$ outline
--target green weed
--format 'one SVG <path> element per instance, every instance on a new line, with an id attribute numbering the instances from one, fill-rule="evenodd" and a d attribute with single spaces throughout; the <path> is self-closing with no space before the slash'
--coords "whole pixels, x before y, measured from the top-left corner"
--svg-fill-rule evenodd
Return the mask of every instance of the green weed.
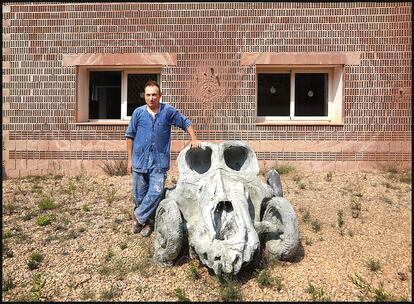
<path id="1" fill-rule="evenodd" d="M 28 266 L 30 270 L 32 270 L 37 269 L 42 261 L 43 261 L 44 257 L 40 252 L 34 251 L 31 255 L 27 263 Z"/>
<path id="2" fill-rule="evenodd" d="M 380 270 L 381 269 L 381 265 L 379 260 L 374 259 L 370 258 L 366 263 L 366 265 L 371 271 L 376 272 Z"/>
<path id="3" fill-rule="evenodd" d="M 51 198 L 47 196 L 45 198 L 44 196 L 38 205 L 39 208 L 43 210 L 50 210 L 56 208 L 57 206 L 52 198 Z"/>
<path id="4" fill-rule="evenodd" d="M 305 292 L 311 295 L 312 299 L 312 301 L 317 302 L 329 302 L 330 300 L 330 299 L 325 297 L 325 293 L 324 289 L 313 285 L 313 284 L 309 282 L 308 285 L 308 286 L 305 290 Z"/>
<path id="5" fill-rule="evenodd" d="M 180 288 L 175 288 L 173 293 L 175 297 L 176 297 L 179 302 L 189 302 L 190 300 L 186 297 L 185 290 L 184 290 Z"/>
<path id="6" fill-rule="evenodd" d="M 110 289 L 102 291 L 101 296 L 100 294 L 100 299 L 105 300 L 111 300 L 121 295 L 122 294 L 121 290 L 118 287 L 112 286 L 111 285 Z"/>
<path id="7" fill-rule="evenodd" d="M 227 277 L 219 277 L 220 290 L 219 291 L 221 300 L 224 301 L 242 301 L 242 294 L 241 289 L 239 285 L 233 278 L 229 277 L 225 276 Z"/>
<path id="8" fill-rule="evenodd" d="M 313 220 L 311 223 L 312 230 L 315 232 L 319 232 L 321 229 L 321 225 L 320 221 L 316 219 L 317 220 Z"/>
<path id="9" fill-rule="evenodd" d="M 46 215 L 42 215 L 38 217 L 37 217 L 36 221 L 37 225 L 41 226 L 45 226 L 51 223 L 52 222 L 52 218 L 50 216 Z"/>
<path id="10" fill-rule="evenodd" d="M 385 290 L 382 281 L 376 289 L 369 283 L 360 275 L 355 273 L 354 276 L 349 276 L 350 281 L 359 289 L 360 293 L 358 297 L 361 301 L 365 301 L 386 302 L 391 302 L 397 300 Z"/>
<path id="11" fill-rule="evenodd" d="M 295 167 L 291 166 L 293 165 L 285 164 L 287 165 L 281 165 L 276 167 L 275 170 L 280 174 L 278 175 L 288 174 L 288 173 L 296 171 Z"/>

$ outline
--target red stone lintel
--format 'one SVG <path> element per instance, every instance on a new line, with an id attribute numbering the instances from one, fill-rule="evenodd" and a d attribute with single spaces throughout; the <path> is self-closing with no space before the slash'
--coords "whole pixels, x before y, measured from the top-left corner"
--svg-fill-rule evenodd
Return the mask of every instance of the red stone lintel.
<path id="1" fill-rule="evenodd" d="M 128 65 L 139 66 L 152 66 L 175 65 L 177 64 L 177 55 L 174 53 L 139 53 L 117 54 L 108 54 L 102 53 L 98 54 L 86 53 L 84 54 L 63 54 L 63 66 L 75 66 L 79 65 L 84 66 L 124 66 Z"/>
<path id="2" fill-rule="evenodd" d="M 241 65 L 299 65 L 349 65 L 359 65 L 361 52 L 333 52 L 321 53 L 303 52 L 297 53 L 291 52 L 293 53 L 241 53 Z"/>

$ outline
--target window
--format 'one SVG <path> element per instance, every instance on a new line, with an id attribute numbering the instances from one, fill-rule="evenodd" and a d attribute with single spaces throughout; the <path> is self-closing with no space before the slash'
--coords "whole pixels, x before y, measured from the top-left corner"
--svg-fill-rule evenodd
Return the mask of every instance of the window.
<path id="1" fill-rule="evenodd" d="M 144 85 L 149 80 L 160 81 L 160 68 L 133 68 L 123 69 L 112 67 L 79 67 L 78 74 L 78 122 L 109 122 L 112 120 L 129 120 L 134 110 L 138 107 L 145 104 L 144 93 Z"/>
<path id="2" fill-rule="evenodd" d="M 275 67 L 257 67 L 257 122 L 267 124 L 342 124 L 342 66 L 324 67 Z"/>

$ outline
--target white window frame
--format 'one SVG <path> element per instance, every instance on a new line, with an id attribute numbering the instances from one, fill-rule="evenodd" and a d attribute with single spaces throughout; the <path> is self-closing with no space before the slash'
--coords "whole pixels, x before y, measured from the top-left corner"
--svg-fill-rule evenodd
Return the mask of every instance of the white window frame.
<path id="1" fill-rule="evenodd" d="M 343 109 L 342 90 L 343 65 L 327 66 L 319 66 L 315 67 L 315 65 L 309 66 L 256 66 L 256 124 L 286 124 L 301 125 L 308 124 L 312 125 L 319 124 L 343 125 L 343 120 L 342 115 Z M 328 73 L 328 112 L 327 116 L 295 116 L 295 75 L 298 73 Z M 258 116 L 258 75 L 261 74 L 279 74 L 277 73 L 290 74 L 290 116 Z"/>
<path id="2" fill-rule="evenodd" d="M 77 74 L 78 74 L 77 81 L 78 81 L 77 88 L 77 107 L 76 111 L 78 124 L 87 123 L 110 123 L 108 124 L 117 123 L 128 122 L 132 117 L 127 115 L 127 93 L 128 74 L 157 74 L 156 82 L 160 83 L 161 75 L 161 67 L 125 67 L 103 66 L 84 66 L 78 67 Z M 94 71 L 121 71 L 121 119 L 89 119 L 89 74 Z"/>

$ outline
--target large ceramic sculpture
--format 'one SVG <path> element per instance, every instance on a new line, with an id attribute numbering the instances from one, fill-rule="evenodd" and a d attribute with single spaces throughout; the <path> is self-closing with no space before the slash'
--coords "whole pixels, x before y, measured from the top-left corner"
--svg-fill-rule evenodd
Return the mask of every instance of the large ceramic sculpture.
<path id="1" fill-rule="evenodd" d="M 299 243 L 297 219 L 291 204 L 283 196 L 279 174 L 274 170 L 267 172 L 267 184 L 260 179 L 258 162 L 254 151 L 243 141 L 228 141 L 218 144 L 204 141 L 198 149 L 185 148 L 180 153 L 177 160 L 179 172 L 179 178 L 175 188 L 167 191 L 165 199 L 161 201 L 156 213 L 154 252 L 154 260 L 163 266 L 171 265 L 180 254 L 184 244 L 188 242 L 190 258 L 199 258 L 202 263 L 214 270 L 215 274 L 237 274 L 242 266 L 250 262 L 259 248 L 261 242 L 268 252 L 279 259 L 288 259 L 294 255 Z"/>

